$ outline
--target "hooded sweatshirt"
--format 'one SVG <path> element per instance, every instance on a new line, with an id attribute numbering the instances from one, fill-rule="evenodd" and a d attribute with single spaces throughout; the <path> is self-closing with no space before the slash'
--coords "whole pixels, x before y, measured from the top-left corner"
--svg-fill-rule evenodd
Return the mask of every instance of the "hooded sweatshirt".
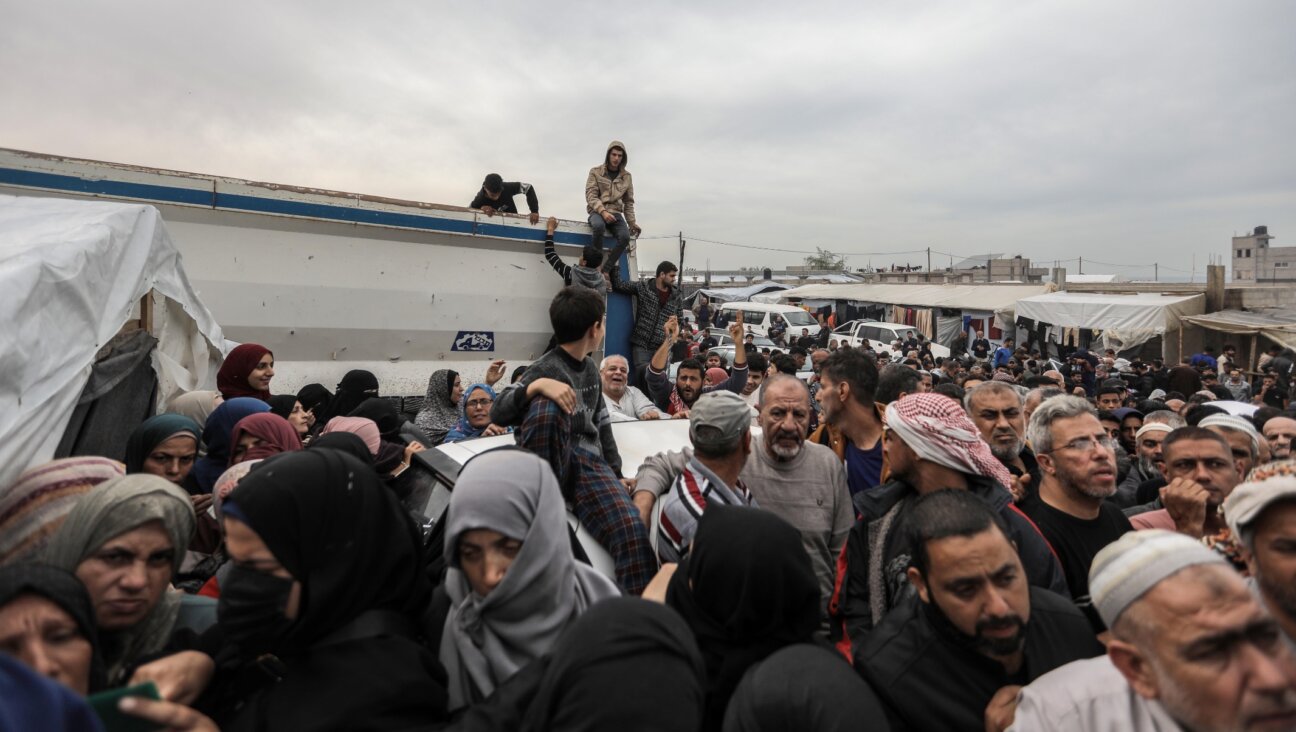
<path id="1" fill-rule="evenodd" d="M 607 281 L 599 269 L 580 265 L 572 266 L 565 264 L 555 250 L 552 236 L 545 239 L 544 256 L 548 262 L 563 279 L 565 285 L 575 285 L 592 289 L 602 296 L 606 296 L 608 288 Z"/>
<path id="2" fill-rule="evenodd" d="M 586 187 L 587 213 L 592 214 L 607 212 L 623 214 L 628 224 L 633 226 L 636 222 L 633 184 L 632 177 L 628 170 L 628 153 L 625 146 L 621 141 L 613 140 L 608 146 L 604 164 L 591 169 L 587 178 Z M 618 171 L 614 174 L 609 169 L 608 162 L 612 148 L 619 148 L 623 154 L 622 162 Z"/>

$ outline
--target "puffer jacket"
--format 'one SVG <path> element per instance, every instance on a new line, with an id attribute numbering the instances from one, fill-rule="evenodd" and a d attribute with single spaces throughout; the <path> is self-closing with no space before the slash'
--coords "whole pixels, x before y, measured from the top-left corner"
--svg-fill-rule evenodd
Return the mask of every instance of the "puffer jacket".
<path id="1" fill-rule="evenodd" d="M 628 170 L 628 153 L 623 142 L 613 140 L 608 146 L 604 164 L 591 169 L 587 178 L 586 187 L 587 214 L 601 213 L 605 211 L 623 214 L 628 224 L 632 226 L 636 224 L 634 194 L 632 177 Z M 624 154 L 620 172 L 615 179 L 608 175 L 608 158 L 613 148 L 620 148 Z"/>

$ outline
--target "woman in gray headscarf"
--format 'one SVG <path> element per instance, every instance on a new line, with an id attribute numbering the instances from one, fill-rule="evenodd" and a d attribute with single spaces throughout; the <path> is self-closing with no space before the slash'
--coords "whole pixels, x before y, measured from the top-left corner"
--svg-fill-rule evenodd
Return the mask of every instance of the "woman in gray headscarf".
<path id="1" fill-rule="evenodd" d="M 45 549 L 44 561 L 76 574 L 89 592 L 95 612 L 110 686 L 124 683 L 131 667 L 143 657 L 165 648 L 180 617 L 181 597 L 167 590 L 172 577 L 178 569 L 195 529 L 195 515 L 187 493 L 168 480 L 149 474 L 133 474 L 110 480 L 80 498 Z"/>
<path id="2" fill-rule="evenodd" d="M 615 584 L 589 566 L 577 562 L 572 553 L 563 501 L 557 481 L 549 465 L 531 452 L 504 447 L 481 454 L 468 463 L 458 477 L 448 510 L 446 534 L 447 573 L 444 586 L 451 605 L 441 638 L 440 659 L 448 673 L 451 714 L 484 699 L 520 669 L 550 651 L 562 631 L 596 601 L 621 595 Z"/>
<path id="3" fill-rule="evenodd" d="M 460 419 L 459 404 L 463 387 L 458 373 L 452 370 L 444 369 L 435 372 L 431 375 L 422 408 L 416 416 L 415 423 L 428 437 L 433 445 L 440 444 Z"/>

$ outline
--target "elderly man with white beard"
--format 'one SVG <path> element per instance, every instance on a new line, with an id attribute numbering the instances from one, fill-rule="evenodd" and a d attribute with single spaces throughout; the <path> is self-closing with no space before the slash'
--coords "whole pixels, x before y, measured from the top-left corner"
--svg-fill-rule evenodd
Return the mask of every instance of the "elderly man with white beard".
<path id="1" fill-rule="evenodd" d="M 1132 732 L 1181 732 L 1284 731 L 1296 729 L 1296 659 L 1283 638 L 1279 625 L 1221 556 L 1183 534 L 1151 530 L 1128 534 L 1096 555 L 1089 579 L 1096 608 L 1113 631 L 1106 655 L 1061 666 L 1032 683 L 997 716 L 1012 719 L 1011 726 L 992 723 L 988 712 L 986 729 L 1028 732 L 1085 732 L 1089 730 L 1128 730 Z"/>
<path id="2" fill-rule="evenodd" d="M 762 436 L 752 440 L 751 452 L 740 475 L 759 507 L 777 515 L 798 530 L 820 586 L 823 616 L 827 618 L 827 604 L 833 589 L 836 562 L 854 522 L 854 514 L 843 464 L 830 448 L 807 441 L 811 408 L 808 386 L 795 376 L 780 374 L 767 378 L 759 392 L 759 420 Z M 667 452 L 651 456 L 640 466 L 635 487 L 634 501 L 645 520 L 649 522 L 658 497 L 664 494 L 692 457 L 692 449 L 687 448 L 679 452 Z"/>

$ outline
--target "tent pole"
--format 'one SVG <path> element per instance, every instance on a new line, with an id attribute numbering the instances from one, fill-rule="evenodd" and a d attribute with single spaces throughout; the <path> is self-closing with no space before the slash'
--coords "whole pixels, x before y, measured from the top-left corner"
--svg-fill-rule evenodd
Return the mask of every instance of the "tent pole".
<path id="1" fill-rule="evenodd" d="M 1253 333 L 1251 337 L 1249 362 L 1247 372 L 1254 372 L 1256 368 L 1257 358 L 1258 333 Z"/>

